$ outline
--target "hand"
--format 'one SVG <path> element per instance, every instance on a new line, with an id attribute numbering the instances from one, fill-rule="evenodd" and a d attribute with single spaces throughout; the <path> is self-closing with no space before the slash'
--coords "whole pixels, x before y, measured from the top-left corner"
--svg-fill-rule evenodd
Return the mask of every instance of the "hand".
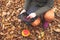
<path id="1" fill-rule="evenodd" d="M 28 15 L 27 18 L 32 18 L 36 17 L 36 13 L 32 13 Z"/>
<path id="2" fill-rule="evenodd" d="M 53 20 L 55 19 L 53 18 L 55 18 L 53 9 L 52 9 L 47 12 L 46 13 L 44 16 L 45 20 L 49 22 Z"/>
<path id="3" fill-rule="evenodd" d="M 27 12 L 25 11 L 27 10 L 23 9 L 20 14 L 21 14 L 25 12 Z"/>
<path id="4" fill-rule="evenodd" d="M 38 17 L 35 21 L 30 24 L 35 27 L 36 26 L 40 25 L 41 21 L 40 17 Z"/>

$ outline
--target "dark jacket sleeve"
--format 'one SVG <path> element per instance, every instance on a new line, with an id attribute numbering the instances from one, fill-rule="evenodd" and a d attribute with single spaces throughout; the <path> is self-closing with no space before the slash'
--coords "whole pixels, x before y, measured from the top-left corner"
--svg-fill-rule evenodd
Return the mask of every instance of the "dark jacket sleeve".
<path id="1" fill-rule="evenodd" d="M 25 2 L 23 7 L 26 11 L 28 9 L 30 5 L 32 0 L 25 0 Z"/>
<path id="2" fill-rule="evenodd" d="M 44 13 L 45 12 L 49 10 L 53 7 L 54 3 L 54 0 L 48 0 L 47 4 L 44 6 L 40 8 L 36 11 L 35 10 L 36 15 L 38 15 L 39 17 L 39 15 Z"/>

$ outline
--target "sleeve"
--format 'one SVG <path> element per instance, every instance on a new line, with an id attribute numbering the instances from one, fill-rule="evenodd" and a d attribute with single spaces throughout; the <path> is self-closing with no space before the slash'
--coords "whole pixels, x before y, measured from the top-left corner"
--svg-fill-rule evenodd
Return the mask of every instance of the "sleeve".
<path id="1" fill-rule="evenodd" d="M 25 0 L 25 2 L 23 7 L 26 11 L 31 3 L 31 0 Z"/>
<path id="2" fill-rule="evenodd" d="M 38 16 L 51 9 L 54 5 L 54 0 L 48 0 L 47 4 L 44 6 L 40 8 L 36 11 L 35 12 L 37 16 L 38 14 Z"/>

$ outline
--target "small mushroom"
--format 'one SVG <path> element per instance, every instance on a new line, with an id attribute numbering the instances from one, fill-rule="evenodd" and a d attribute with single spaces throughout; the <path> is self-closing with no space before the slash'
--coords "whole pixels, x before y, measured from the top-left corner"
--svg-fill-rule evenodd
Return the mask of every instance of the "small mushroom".
<path id="1" fill-rule="evenodd" d="M 44 37 L 44 32 L 41 32 L 41 37 Z"/>

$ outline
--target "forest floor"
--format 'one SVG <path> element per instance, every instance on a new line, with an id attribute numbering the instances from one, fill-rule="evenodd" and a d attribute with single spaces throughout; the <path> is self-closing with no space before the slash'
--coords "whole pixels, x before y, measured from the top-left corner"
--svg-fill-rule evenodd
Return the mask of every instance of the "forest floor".
<path id="1" fill-rule="evenodd" d="M 37 27 L 34 27 L 28 26 L 24 23 L 20 21 L 22 20 L 18 19 L 17 15 L 18 16 L 22 9 L 24 1 L 22 0 L 0 0 L 0 40 L 60 40 L 60 4 L 57 2 L 55 2 L 55 6 L 54 6 L 56 9 L 55 14 L 56 12 L 55 18 L 53 22 L 49 23 L 49 27 L 45 30 L 43 29 L 41 25 Z M 26 37 L 23 37 L 22 34 L 22 30 L 23 30 L 26 29 L 30 31 L 30 36 Z"/>

